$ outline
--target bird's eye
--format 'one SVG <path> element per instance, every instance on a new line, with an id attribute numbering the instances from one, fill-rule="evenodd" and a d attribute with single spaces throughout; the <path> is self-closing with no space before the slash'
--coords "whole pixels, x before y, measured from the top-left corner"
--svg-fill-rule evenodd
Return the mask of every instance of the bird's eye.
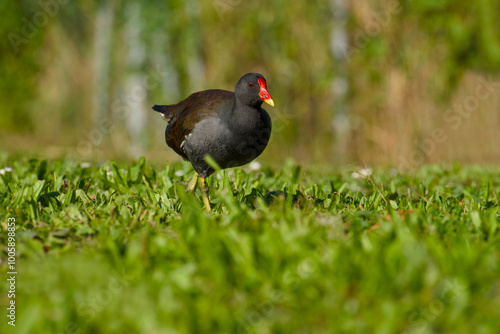
<path id="1" fill-rule="evenodd" d="M 248 87 L 253 87 L 253 83 L 251 82 L 249 82 L 248 85 Z"/>

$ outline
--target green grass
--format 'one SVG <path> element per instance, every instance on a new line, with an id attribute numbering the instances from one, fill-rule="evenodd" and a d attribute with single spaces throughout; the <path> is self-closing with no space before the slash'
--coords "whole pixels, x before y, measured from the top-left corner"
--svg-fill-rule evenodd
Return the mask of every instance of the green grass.
<path id="1" fill-rule="evenodd" d="M 199 195 L 186 194 L 175 173 L 183 172 L 179 179 L 186 180 L 193 171 L 187 163 L 153 167 L 143 159 L 130 164 L 109 163 L 85 168 L 74 162 L 30 160 L 14 161 L 4 155 L 0 160 L 0 168 L 11 167 L 13 171 L 0 175 L 0 197 L 2 272 L 6 272 L 7 218 L 15 216 L 17 225 L 17 318 L 15 330 L 7 325 L 5 314 L 7 282 L 2 279 L 0 332 L 33 333 L 435 333 L 500 333 L 500 254 L 499 221 L 500 169 L 454 166 L 447 168 L 428 166 L 410 174 L 401 175 L 394 170 L 376 170 L 370 179 L 352 177 L 350 169 L 301 168 L 292 162 L 285 163 L 281 170 L 264 169 L 259 172 L 246 172 L 244 168 L 220 172 L 209 179 L 213 212 L 205 213 Z"/>

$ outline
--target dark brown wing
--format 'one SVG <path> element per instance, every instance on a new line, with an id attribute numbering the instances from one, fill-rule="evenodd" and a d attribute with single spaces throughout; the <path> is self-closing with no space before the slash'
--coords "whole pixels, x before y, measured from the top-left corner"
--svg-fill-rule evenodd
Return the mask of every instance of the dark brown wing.
<path id="1" fill-rule="evenodd" d="M 185 159 L 188 159 L 181 146 L 186 136 L 190 134 L 196 124 L 206 117 L 216 115 L 222 110 L 227 108 L 231 108 L 234 100 L 234 93 L 229 91 L 221 90 L 208 90 L 194 93 L 184 100 L 174 105 L 162 105 L 164 106 L 155 105 L 153 109 L 163 114 L 164 119 L 168 120 L 168 125 L 165 134 L 166 144 Z"/>

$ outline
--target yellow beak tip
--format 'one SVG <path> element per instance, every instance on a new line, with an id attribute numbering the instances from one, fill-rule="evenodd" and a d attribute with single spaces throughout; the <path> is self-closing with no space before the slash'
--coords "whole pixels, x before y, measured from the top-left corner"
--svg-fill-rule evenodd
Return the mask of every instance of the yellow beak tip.
<path id="1" fill-rule="evenodd" d="M 273 107 L 274 107 L 274 101 L 271 99 L 267 99 L 263 101 L 265 102 Z"/>

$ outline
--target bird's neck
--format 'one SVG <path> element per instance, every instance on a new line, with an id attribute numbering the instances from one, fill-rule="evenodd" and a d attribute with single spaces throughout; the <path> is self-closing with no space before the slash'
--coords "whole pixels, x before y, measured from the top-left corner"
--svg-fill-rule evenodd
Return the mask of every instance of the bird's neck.
<path id="1" fill-rule="evenodd" d="M 259 100 L 255 101 L 246 101 L 242 100 L 235 95 L 234 100 L 233 106 L 231 112 L 234 113 L 247 112 L 251 110 L 254 110 L 255 112 L 259 112 L 261 108 L 263 101 Z"/>
<path id="2" fill-rule="evenodd" d="M 235 98 L 234 104 L 230 111 L 226 116 L 226 121 L 230 127 L 246 127 L 254 123 L 256 119 L 260 119 L 260 112 L 262 103 L 258 103 L 257 105 L 253 106 L 243 103 L 239 100 Z"/>

